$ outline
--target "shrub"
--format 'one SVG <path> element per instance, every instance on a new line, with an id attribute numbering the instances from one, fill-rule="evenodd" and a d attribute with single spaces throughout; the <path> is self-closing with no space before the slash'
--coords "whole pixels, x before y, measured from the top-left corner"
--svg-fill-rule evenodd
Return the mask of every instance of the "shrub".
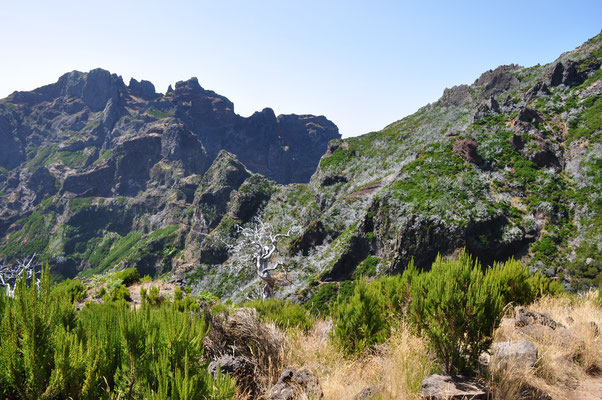
<path id="1" fill-rule="evenodd" d="M 520 305 L 525 305 L 531 303 L 535 298 L 536 293 L 529 281 L 530 276 L 527 268 L 522 266 L 520 262 L 513 258 L 503 263 L 495 263 L 492 268 L 489 268 L 486 273 L 488 277 L 498 283 L 500 290 L 500 295 L 502 296 L 504 304 L 512 303 Z"/>
<path id="2" fill-rule="evenodd" d="M 565 291 L 561 283 L 560 282 L 551 280 L 540 272 L 531 275 L 528 279 L 528 282 L 530 286 L 535 298 L 541 297 L 545 295 L 558 295 L 564 293 Z"/>
<path id="3" fill-rule="evenodd" d="M 334 339 L 339 348 L 347 355 L 357 354 L 367 347 L 376 344 L 381 343 L 388 337 L 389 327 L 384 316 L 385 299 L 378 285 L 369 284 L 366 279 L 361 279 L 355 286 L 354 293 L 348 302 L 338 299 L 333 311 L 333 320 L 335 324 L 334 333 Z"/>
<path id="4" fill-rule="evenodd" d="M 493 330 L 498 326 L 503 310 L 503 298 L 500 292 L 499 285 L 491 275 L 485 277 L 479 264 L 463 251 L 457 260 L 443 260 L 439 255 L 429 272 L 418 274 L 411 280 L 410 287 L 411 298 L 410 319 L 420 331 L 428 337 L 437 356 L 447 373 L 470 373 L 476 368 L 479 355 L 491 346 Z"/>
<path id="5" fill-rule="evenodd" d="M 286 329 L 290 327 L 297 327 L 306 331 L 311 328 L 313 321 L 306 310 L 298 304 L 287 301 L 276 299 L 269 299 L 267 300 L 256 300 L 248 302 L 243 305 L 245 307 L 255 308 L 263 320 L 274 322 L 279 328 Z"/>
<path id="6" fill-rule="evenodd" d="M 68 279 L 61 282 L 53 287 L 51 294 L 58 297 L 64 296 L 70 299 L 71 302 L 78 301 L 78 302 L 84 299 L 86 295 L 87 290 L 85 285 L 76 279 L 74 280 Z"/>
<path id="7" fill-rule="evenodd" d="M 203 341 L 208 331 L 208 326 L 200 315 L 187 312 L 183 313 L 166 306 L 155 309 L 144 307 L 138 311 L 116 304 L 90 304 L 78 313 L 68 297 L 52 295 L 48 270 L 42 273 L 40 286 L 27 284 L 24 279 L 18 282 L 15 299 L 8 299 L 0 292 L 0 398 L 19 399 L 67 399 L 143 399 L 195 399 L 199 398 L 234 399 L 234 384 L 229 377 L 218 376 L 216 381 L 207 371 L 203 356 Z"/>
<path id="8" fill-rule="evenodd" d="M 129 268 L 116 272 L 112 274 L 112 278 L 116 280 L 121 280 L 124 286 L 129 286 L 140 281 L 140 276 L 138 270 L 135 268 Z"/>

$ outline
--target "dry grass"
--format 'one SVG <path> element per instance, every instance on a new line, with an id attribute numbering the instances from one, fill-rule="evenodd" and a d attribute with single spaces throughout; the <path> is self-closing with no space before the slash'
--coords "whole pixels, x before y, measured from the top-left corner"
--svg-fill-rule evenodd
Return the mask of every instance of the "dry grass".
<path id="1" fill-rule="evenodd" d="M 554 320 L 567 328 L 547 329 L 542 329 L 543 335 L 527 335 L 515 326 L 513 319 L 505 317 L 496 333 L 495 341 L 512 341 L 529 340 L 539 348 L 538 360 L 535 366 L 531 368 L 510 362 L 505 368 L 497 368 L 492 364 L 493 373 L 489 379 L 496 399 L 542 398 L 569 399 L 572 391 L 591 376 L 599 375 L 602 368 L 602 338 L 596 328 L 602 327 L 602 310 L 594 304 L 597 293 L 591 292 L 579 298 L 574 296 L 544 297 L 528 307 L 534 311 L 548 313 Z"/>
<path id="2" fill-rule="evenodd" d="M 331 321 L 317 321 L 312 330 L 307 333 L 295 332 L 289 335 L 290 346 L 287 363 L 295 368 L 307 368 L 317 375 L 324 392 L 325 399 L 352 399 L 359 392 L 368 387 L 378 387 L 382 399 L 418 399 L 422 381 L 434 368 L 433 362 L 429 360 L 426 340 L 412 334 L 406 325 L 402 325 L 395 329 L 391 337 L 385 344 L 358 358 L 347 359 L 328 341 L 328 333 L 331 327 Z"/>
<path id="3" fill-rule="evenodd" d="M 205 309 L 205 318 L 212 328 L 204 339 L 205 355 L 210 359 L 216 360 L 225 355 L 229 355 L 242 358 L 252 370 L 233 375 L 237 381 L 237 399 L 257 398 L 266 393 L 269 388 L 276 382 L 284 366 L 283 363 L 286 343 L 284 335 L 272 324 L 266 324 L 261 321 L 255 309 L 249 308 L 242 308 L 233 310 L 232 314 L 222 313 L 213 316 Z"/>

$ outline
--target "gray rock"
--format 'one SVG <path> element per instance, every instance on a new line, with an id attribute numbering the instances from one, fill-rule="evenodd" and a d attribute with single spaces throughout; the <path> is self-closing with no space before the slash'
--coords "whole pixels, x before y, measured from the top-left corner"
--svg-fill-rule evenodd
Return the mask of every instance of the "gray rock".
<path id="1" fill-rule="evenodd" d="M 528 341 L 521 341 L 516 343 L 508 342 L 503 342 L 493 343 L 491 351 L 492 355 L 491 362 L 495 363 L 499 366 L 507 365 L 510 361 L 523 365 L 521 366 L 533 367 L 537 361 L 538 353 L 537 347 L 532 343 Z"/>
<path id="2" fill-rule="evenodd" d="M 306 369 L 298 371 L 287 369 L 281 375 L 277 383 L 271 390 L 267 398 L 271 400 L 291 400 L 299 398 L 319 399 L 323 398 L 323 392 L 317 377 L 308 370 Z"/>
<path id="3" fill-rule="evenodd" d="M 382 387 L 378 386 L 370 386 L 372 387 L 367 387 L 363 389 L 359 392 L 353 397 L 353 400 L 370 400 L 374 398 L 379 394 L 382 389 Z"/>
<path id="4" fill-rule="evenodd" d="M 424 379 L 422 385 L 422 393 L 423 397 L 430 400 L 457 399 L 488 399 L 489 393 L 485 386 L 473 378 L 458 376 L 453 376 L 434 374 Z"/>
<path id="5" fill-rule="evenodd" d="M 253 369 L 251 363 L 243 357 L 237 357 L 226 355 L 216 360 L 211 361 L 209 365 L 207 371 L 216 379 L 219 370 L 222 374 L 228 373 L 232 375 L 233 374 L 239 374 L 245 371 L 251 373 Z"/>

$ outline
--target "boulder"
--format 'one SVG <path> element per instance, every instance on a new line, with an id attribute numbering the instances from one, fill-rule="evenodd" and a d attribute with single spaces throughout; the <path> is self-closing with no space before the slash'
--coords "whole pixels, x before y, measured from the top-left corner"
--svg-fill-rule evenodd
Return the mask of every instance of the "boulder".
<path id="1" fill-rule="evenodd" d="M 533 367 L 537 361 L 538 353 L 538 348 L 532 343 L 524 340 L 516 343 L 508 342 L 503 342 L 493 343 L 491 350 L 491 363 L 495 363 L 497 366 L 501 367 L 506 365 L 510 362 L 528 367 Z"/>
<path id="2" fill-rule="evenodd" d="M 297 371 L 289 369 L 286 369 L 281 375 L 277 383 L 271 390 L 267 398 L 271 400 L 290 400 L 303 398 L 316 399 L 323 399 L 323 392 L 317 377 L 307 369 Z"/>
<path id="3" fill-rule="evenodd" d="M 454 376 L 435 374 L 424 379 L 422 383 L 422 393 L 423 397 L 430 400 L 457 399 L 488 399 L 489 393 L 485 386 L 473 378 L 461 376 Z"/>
<path id="4" fill-rule="evenodd" d="M 523 327 L 536 324 L 550 327 L 551 329 L 555 329 L 562 326 L 562 325 L 553 320 L 549 314 L 545 313 L 539 313 L 522 306 L 517 306 L 514 311 L 515 315 L 515 326 L 520 328 Z"/>
<path id="5" fill-rule="evenodd" d="M 227 373 L 231 375 L 235 376 L 243 374 L 253 374 L 253 363 L 244 358 L 239 356 L 237 357 L 229 355 L 224 355 L 218 359 L 211 361 L 208 367 L 208 372 L 216 379 L 218 374 L 218 370 L 223 374 Z"/>
<path id="6" fill-rule="evenodd" d="M 363 389 L 359 392 L 353 397 L 353 400 L 370 400 L 374 398 L 381 392 L 382 388 L 383 387 L 377 386 L 371 386 Z"/>

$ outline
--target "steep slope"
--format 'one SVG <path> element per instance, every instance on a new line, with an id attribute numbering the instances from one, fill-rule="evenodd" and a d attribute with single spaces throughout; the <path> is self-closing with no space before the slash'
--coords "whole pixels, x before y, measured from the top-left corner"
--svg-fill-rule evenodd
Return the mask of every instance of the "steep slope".
<path id="1" fill-rule="evenodd" d="M 483 74 L 471 85 L 462 85 L 446 90 L 441 99 L 380 131 L 353 138 L 331 141 L 309 186 L 278 187 L 262 213 L 263 219 L 285 232 L 290 227 L 297 227 L 300 234 L 282 240 L 280 261 L 289 271 L 281 279 L 280 296 L 296 295 L 305 300 L 317 291 L 324 295 L 345 286 L 344 282 L 358 275 L 402 271 L 412 258 L 419 267 L 428 267 L 438 253 L 451 257 L 464 246 L 486 264 L 513 256 L 574 289 L 599 283 L 602 278 L 601 184 L 602 146 L 602 35 L 598 35 L 575 50 L 564 54 L 553 63 L 526 68 L 515 65 L 503 66 Z M 203 264 L 186 282 L 224 294 L 241 291 L 239 299 L 258 290 L 254 283 L 241 287 L 240 282 L 251 277 L 249 254 L 231 252 L 227 261 L 219 267 Z"/>
<path id="2" fill-rule="evenodd" d="M 156 93 L 152 82 L 132 80 L 127 87 L 117 75 L 99 69 L 87 73 L 73 72 L 63 75 L 56 83 L 28 92 L 16 92 L 0 102 L 0 238 L 0 260 L 9 261 L 35 252 L 57 264 L 57 269 L 68 275 L 84 269 L 103 270 L 120 262 L 135 242 L 150 240 L 145 251 L 154 253 L 169 244 L 171 254 L 183 248 L 190 226 L 189 217 L 197 217 L 195 194 L 199 185 L 210 186 L 202 177 L 214 162 L 220 165 L 225 161 L 220 152 L 225 150 L 231 153 L 229 160 L 240 159 L 252 173 L 260 173 L 280 183 L 308 182 L 329 140 L 340 137 L 337 127 L 324 117 L 308 115 L 276 115 L 269 108 L 245 118 L 234 113 L 233 104 L 226 98 L 201 87 L 196 78 L 178 83 L 164 95 Z M 171 268 L 171 256 L 156 255 L 149 257 L 142 253 L 132 258 L 148 260 L 138 265 L 149 272 L 160 272 Z M 213 203 L 205 198 L 202 203 L 224 208 L 228 197 L 218 197 Z M 244 178 L 233 183 L 235 189 L 243 183 Z M 121 250 L 109 258 L 110 251 Z"/>

